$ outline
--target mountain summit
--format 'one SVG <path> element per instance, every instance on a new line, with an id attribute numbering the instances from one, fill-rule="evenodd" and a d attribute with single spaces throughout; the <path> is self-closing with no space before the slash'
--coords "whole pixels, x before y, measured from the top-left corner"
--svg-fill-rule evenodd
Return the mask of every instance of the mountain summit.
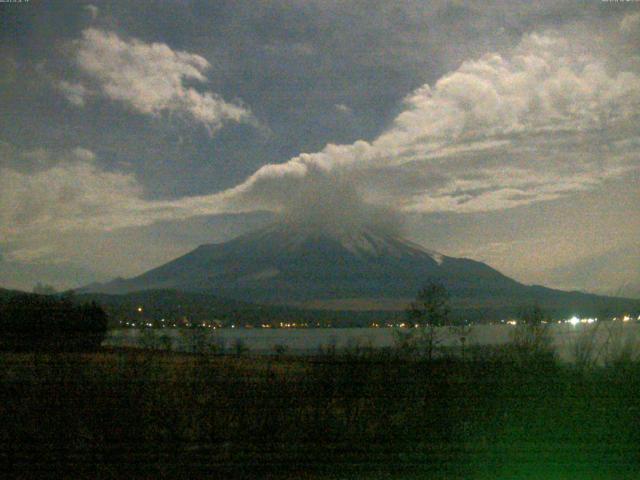
<path id="1" fill-rule="evenodd" d="M 208 292 L 218 296 L 256 302 L 333 309 L 402 309 L 413 298 L 420 287 L 430 280 L 437 280 L 443 283 L 451 293 L 457 306 L 465 309 L 480 308 L 495 310 L 505 307 L 514 308 L 535 302 L 549 306 L 596 305 L 600 297 L 577 293 L 564 292 L 521 284 L 483 263 L 468 259 L 445 256 L 397 236 L 368 228 L 331 230 L 278 224 L 236 238 L 223 243 L 203 245 L 183 256 L 131 279 L 118 279 L 106 284 L 95 284 L 85 289 L 93 292 L 118 293 L 156 289 Z"/>

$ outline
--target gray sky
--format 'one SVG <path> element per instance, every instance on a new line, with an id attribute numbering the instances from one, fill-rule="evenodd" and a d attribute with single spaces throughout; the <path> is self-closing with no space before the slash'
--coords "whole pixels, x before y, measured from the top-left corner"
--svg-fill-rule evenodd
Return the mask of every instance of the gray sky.
<path id="1" fill-rule="evenodd" d="M 63 288 L 143 272 L 205 243 L 222 241 L 280 218 L 313 218 L 353 226 L 391 216 L 410 239 L 445 254 L 480 259 L 523 282 L 610 292 L 625 284 L 640 284 L 640 3 L 589 1 L 495 2 L 351 1 L 196 1 L 180 0 L 84 2 L 31 0 L 27 3 L 0 3 L 0 277 L 2 287 L 31 288 L 38 280 Z"/>

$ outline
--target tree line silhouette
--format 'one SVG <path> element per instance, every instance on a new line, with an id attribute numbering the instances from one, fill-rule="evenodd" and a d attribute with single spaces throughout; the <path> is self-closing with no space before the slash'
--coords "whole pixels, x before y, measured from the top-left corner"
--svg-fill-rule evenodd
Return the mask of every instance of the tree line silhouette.
<path id="1" fill-rule="evenodd" d="M 80 304 L 74 301 L 71 295 L 44 295 L 21 293 L 0 299 L 0 349 L 7 351 L 91 351 L 98 349 L 105 336 L 108 320 L 105 311 L 95 302 Z"/>

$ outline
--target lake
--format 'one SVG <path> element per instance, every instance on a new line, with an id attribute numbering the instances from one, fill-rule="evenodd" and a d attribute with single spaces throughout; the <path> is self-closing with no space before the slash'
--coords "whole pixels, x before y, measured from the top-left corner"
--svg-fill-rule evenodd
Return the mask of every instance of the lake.
<path id="1" fill-rule="evenodd" d="M 287 353 L 304 355 L 315 354 L 321 349 L 335 349 L 340 351 L 357 346 L 379 348 L 394 346 L 394 328 L 320 328 L 298 329 L 245 328 L 203 329 L 137 329 L 129 328 L 110 330 L 103 344 L 109 346 L 171 348 L 178 351 L 233 350 L 238 343 L 252 354 L 275 354 L 277 346 L 282 346 Z M 617 321 L 573 325 L 566 323 L 548 325 L 553 343 L 561 359 L 565 361 L 574 361 L 578 344 L 599 353 L 601 359 L 608 355 L 617 355 L 626 348 L 638 355 L 640 348 L 640 323 L 634 321 L 628 322 Z M 510 325 L 474 325 L 466 338 L 466 345 L 500 345 L 510 341 L 517 327 Z M 460 346 L 460 337 L 447 328 L 442 328 L 439 333 L 442 346 Z"/>

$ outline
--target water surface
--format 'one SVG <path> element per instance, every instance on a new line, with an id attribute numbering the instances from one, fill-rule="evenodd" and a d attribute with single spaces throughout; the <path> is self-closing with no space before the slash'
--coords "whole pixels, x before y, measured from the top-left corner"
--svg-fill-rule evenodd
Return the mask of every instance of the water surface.
<path id="1" fill-rule="evenodd" d="M 393 347 L 395 343 L 394 328 L 320 328 L 298 329 L 237 328 L 211 329 L 128 329 L 111 329 L 104 344 L 108 346 L 118 346 L 168 348 L 179 351 L 230 351 L 240 344 L 244 350 L 256 354 L 274 354 L 278 350 L 293 354 L 309 355 L 317 353 L 321 350 L 334 349 L 341 351 L 349 348 L 368 347 L 376 348 Z M 601 322 L 597 324 L 549 324 L 548 329 L 553 344 L 561 360 L 574 361 L 578 352 L 588 349 L 602 360 L 607 356 L 622 354 L 625 350 L 637 354 L 640 344 L 640 322 Z M 511 341 L 517 327 L 510 325 L 476 325 L 465 337 L 465 345 L 500 345 Z M 443 346 L 461 346 L 461 335 L 444 328 L 439 330 L 439 338 Z M 407 332 L 406 328 L 399 332 Z"/>

